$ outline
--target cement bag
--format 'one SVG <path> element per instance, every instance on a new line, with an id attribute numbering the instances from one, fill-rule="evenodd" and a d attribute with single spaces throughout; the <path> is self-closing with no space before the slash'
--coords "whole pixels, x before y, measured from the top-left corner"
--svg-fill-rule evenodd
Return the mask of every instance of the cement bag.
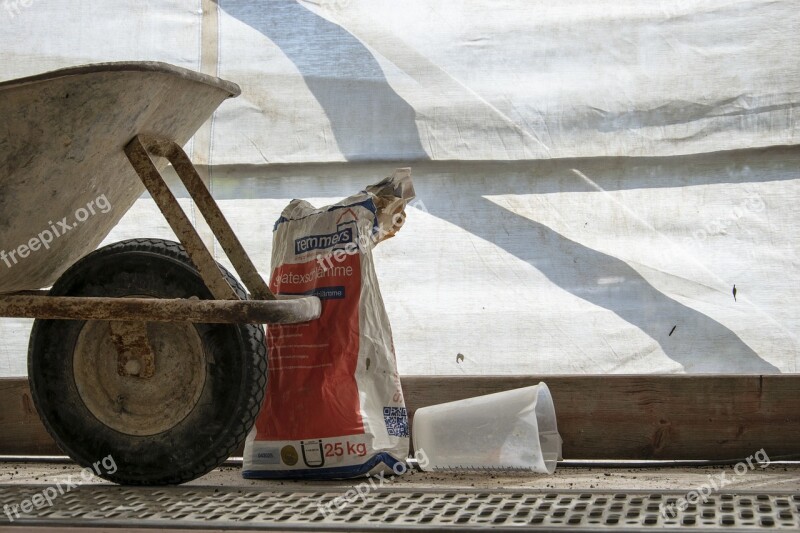
<path id="1" fill-rule="evenodd" d="M 383 181 L 336 204 L 318 209 L 305 201 L 295 199 L 286 207 L 274 228 L 271 287 L 277 295 L 316 295 L 323 301 L 321 318 L 308 324 L 268 326 L 269 376 L 265 400 L 254 429 L 246 441 L 243 476 L 247 478 L 348 478 L 387 471 L 407 458 L 409 447 L 408 419 L 397 370 L 391 331 L 374 268 L 372 246 L 396 233 L 405 220 L 404 206 L 415 196 L 409 169 L 401 169 Z"/>

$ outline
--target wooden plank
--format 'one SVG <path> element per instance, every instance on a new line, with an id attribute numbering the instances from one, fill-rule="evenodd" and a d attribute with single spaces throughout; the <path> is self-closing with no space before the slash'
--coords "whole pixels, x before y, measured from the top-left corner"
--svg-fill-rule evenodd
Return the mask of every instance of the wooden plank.
<path id="1" fill-rule="evenodd" d="M 650 459 L 719 460 L 744 458 L 763 448 L 772 460 L 800 458 L 800 375 L 742 376 L 680 375 L 612 376 L 527 376 L 443 377 L 413 376 L 401 378 L 409 410 L 412 414 L 419 407 L 546 382 L 553 395 L 566 459 L 619 459 L 642 460 Z M 35 414 L 26 379 L 0 379 L 0 455 L 44 455 L 60 453 Z"/>
<path id="2" fill-rule="evenodd" d="M 410 412 L 429 405 L 536 384 L 541 380 L 546 382 L 554 398 L 559 431 L 564 441 L 563 456 L 567 459 L 631 459 L 722 460 L 746 457 L 763 448 L 774 461 L 783 458 L 800 459 L 800 375 L 733 376 L 690 375 L 587 376 L 497 377 L 413 377 L 402 380 Z"/>
<path id="3" fill-rule="evenodd" d="M 23 378 L 0 378 L 0 455 L 63 455 L 45 429 L 38 415 L 30 395 L 28 380 Z"/>

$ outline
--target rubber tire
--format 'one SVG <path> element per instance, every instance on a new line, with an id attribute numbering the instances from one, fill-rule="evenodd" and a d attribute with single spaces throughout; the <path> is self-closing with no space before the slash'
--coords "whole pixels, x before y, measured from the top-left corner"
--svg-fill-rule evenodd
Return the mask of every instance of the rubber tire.
<path id="1" fill-rule="evenodd" d="M 46 428 L 62 450 L 83 467 L 89 467 L 111 454 L 117 470 L 111 474 L 101 467 L 98 475 L 115 483 L 133 485 L 167 485 L 183 483 L 204 475 L 220 465 L 243 443 L 254 423 L 264 399 L 267 377 L 267 351 L 263 327 L 255 325 L 195 324 L 203 344 L 207 367 L 206 382 L 196 407 L 177 425 L 157 435 L 136 436 L 119 432 L 100 422 L 86 407 L 77 390 L 73 370 L 73 354 L 77 337 L 86 322 L 65 320 L 35 320 L 31 334 L 28 357 L 28 369 L 32 398 Z M 52 296 L 95 296 L 118 297 L 141 295 L 163 298 L 213 298 L 180 243 L 154 239 L 134 239 L 110 245 L 84 257 L 63 274 L 50 291 Z M 246 291 L 228 271 L 220 267 L 228 281 L 241 298 L 247 298 Z"/>

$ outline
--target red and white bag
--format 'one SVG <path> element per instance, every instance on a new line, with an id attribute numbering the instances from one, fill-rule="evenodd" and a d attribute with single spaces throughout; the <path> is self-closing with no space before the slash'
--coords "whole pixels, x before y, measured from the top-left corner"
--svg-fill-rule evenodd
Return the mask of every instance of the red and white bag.
<path id="1" fill-rule="evenodd" d="M 271 290 L 280 295 L 316 295 L 322 300 L 322 314 L 318 320 L 298 325 L 269 325 L 269 375 L 265 402 L 245 447 L 243 477 L 248 478 L 347 478 L 387 471 L 406 459 L 409 451 L 409 425 L 398 374 L 391 331 L 373 264 L 372 246 L 396 233 L 405 221 L 405 205 L 415 196 L 409 169 L 399 169 L 390 177 L 360 193 L 328 207 L 315 208 L 306 201 L 294 200 L 286 207 L 275 226 L 272 256 Z"/>

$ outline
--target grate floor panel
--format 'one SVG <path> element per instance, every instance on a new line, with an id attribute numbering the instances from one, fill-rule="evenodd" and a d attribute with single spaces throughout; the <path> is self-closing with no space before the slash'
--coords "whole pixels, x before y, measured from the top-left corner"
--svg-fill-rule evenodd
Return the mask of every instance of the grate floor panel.
<path id="1" fill-rule="evenodd" d="M 43 502 L 48 486 L 0 486 L 0 525 L 57 526 L 152 527 L 225 529 L 361 531 L 370 530 L 467 530 L 488 529 L 506 530 L 559 528 L 578 531 L 724 530 L 729 531 L 800 530 L 800 492 L 712 494 L 708 498 L 666 514 L 661 511 L 686 496 L 685 492 L 648 492 L 493 490 L 372 490 L 362 496 L 340 491 L 273 491 L 204 487 L 133 488 L 102 485 L 84 485 L 51 497 L 52 505 Z"/>

